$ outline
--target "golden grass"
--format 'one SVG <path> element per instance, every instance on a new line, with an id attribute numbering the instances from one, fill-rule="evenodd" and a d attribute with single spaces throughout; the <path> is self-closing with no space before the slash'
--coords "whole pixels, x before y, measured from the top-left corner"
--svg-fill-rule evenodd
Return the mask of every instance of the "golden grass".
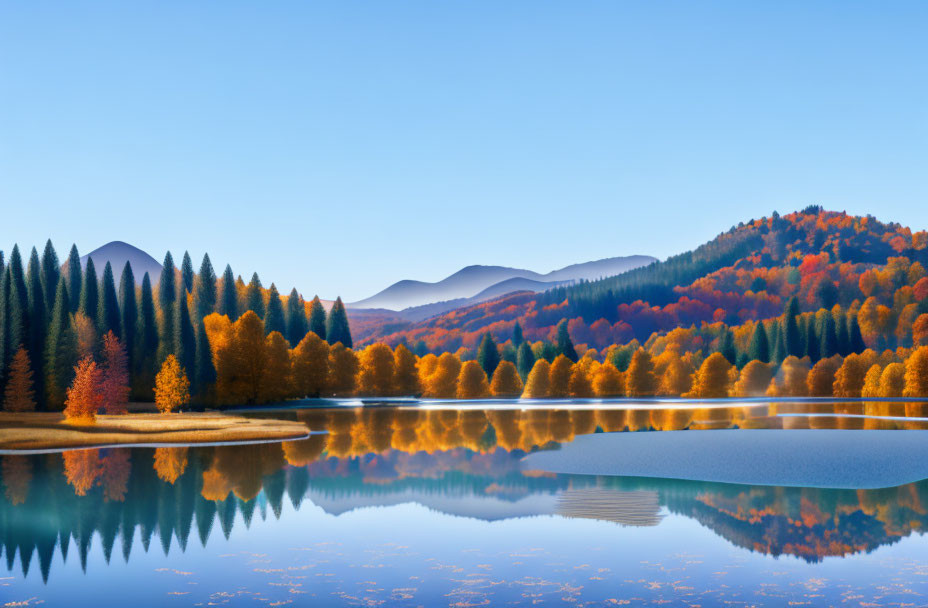
<path id="1" fill-rule="evenodd" d="M 94 424 L 67 421 L 62 414 L 45 412 L 16 413 L 0 412 L 0 450 L 28 450 L 158 443 L 173 444 L 186 444 L 284 439 L 292 439 L 303 436 L 309 431 L 304 423 L 296 421 L 247 418 L 217 413 L 149 414 L 133 414 L 118 416 L 98 415 Z"/>

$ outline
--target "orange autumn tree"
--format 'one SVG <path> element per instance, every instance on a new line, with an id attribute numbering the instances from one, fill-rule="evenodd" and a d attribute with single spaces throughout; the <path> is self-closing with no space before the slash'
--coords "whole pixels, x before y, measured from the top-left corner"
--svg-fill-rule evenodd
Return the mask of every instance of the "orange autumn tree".
<path id="1" fill-rule="evenodd" d="M 583 364 L 584 358 L 580 361 L 572 366 L 568 382 L 568 392 L 571 397 L 578 398 L 589 398 L 593 396 L 593 389 L 590 374 L 590 366 Z"/>
<path id="2" fill-rule="evenodd" d="M 3 410 L 11 412 L 23 412 L 34 411 L 36 407 L 35 396 L 33 385 L 32 372 L 27 352 L 21 347 L 16 351 L 8 372 L 8 380 L 4 395 Z"/>
<path id="3" fill-rule="evenodd" d="M 732 366 L 721 353 L 715 352 L 706 358 L 696 373 L 692 389 L 686 396 L 701 398 L 724 398 L 729 396 L 729 382 Z"/>
<path id="4" fill-rule="evenodd" d="M 535 362 L 527 378 L 522 396 L 524 398 L 544 398 L 548 396 L 549 392 L 549 380 L 551 365 L 544 359 L 540 359 Z"/>
<path id="5" fill-rule="evenodd" d="M 625 375 L 627 396 L 632 397 L 649 396 L 654 395 L 657 389 L 657 381 L 654 371 L 653 361 L 650 353 L 642 348 L 638 348 L 632 356 L 631 361 Z"/>
<path id="6" fill-rule="evenodd" d="M 329 374 L 327 382 L 327 393 L 336 396 L 349 396 L 355 392 L 359 363 L 358 358 L 352 349 L 345 347 L 340 341 L 330 347 L 328 366 Z"/>
<path id="7" fill-rule="evenodd" d="M 435 363 L 434 370 L 428 377 L 425 387 L 425 392 L 426 396 L 436 398 L 454 398 L 457 393 L 457 385 L 461 367 L 461 363 L 460 359 L 451 353 L 445 352 L 439 357 Z"/>
<path id="8" fill-rule="evenodd" d="M 189 388 L 190 384 L 184 369 L 180 365 L 174 355 L 168 355 L 156 377 L 155 392 L 155 403 L 161 413 L 169 413 L 188 403 L 190 399 Z"/>
<path id="9" fill-rule="evenodd" d="M 367 347 L 360 353 L 359 358 L 360 371 L 358 377 L 358 393 L 363 396 L 370 396 L 385 397 L 393 394 L 395 383 L 395 362 L 394 355 L 386 344 L 376 343 Z"/>
<path id="10" fill-rule="evenodd" d="M 742 370 L 738 379 L 735 383 L 732 390 L 732 395 L 739 397 L 756 397 L 764 395 L 772 379 L 772 372 L 771 365 L 757 360 L 752 360 L 746 364 Z"/>
<path id="11" fill-rule="evenodd" d="M 928 397 L 928 346 L 920 346 L 912 352 L 906 361 L 904 378 L 905 382 L 904 392 L 904 396 L 909 397 Z"/>
<path id="12" fill-rule="evenodd" d="M 569 384 L 573 363 L 569 358 L 562 354 L 557 356 L 551 365 L 549 373 L 549 377 L 548 396 L 558 398 L 567 397 L 569 393 Z"/>
<path id="13" fill-rule="evenodd" d="M 159 478 L 168 483 L 173 484 L 185 472 L 188 462 L 188 447 L 183 447 L 175 448 L 169 447 L 155 448 L 154 461 L 154 468 Z"/>
<path id="14" fill-rule="evenodd" d="M 296 397 L 319 397 L 324 393 L 329 372 L 329 345 L 316 334 L 309 331 L 292 352 L 291 364 L 292 383 Z"/>
<path id="15" fill-rule="evenodd" d="M 101 392 L 101 370 L 90 356 L 84 356 L 75 368 L 75 377 L 67 391 L 64 414 L 68 420 L 88 423 L 92 423 L 103 402 L 103 396 Z"/>
<path id="16" fill-rule="evenodd" d="M 807 396 L 807 379 L 810 368 L 807 357 L 801 359 L 791 355 L 784 360 L 776 376 L 771 382 L 767 392 L 768 396 L 791 397 Z"/>
<path id="17" fill-rule="evenodd" d="M 865 376 L 864 384 L 862 388 L 861 395 L 862 397 L 867 398 L 880 397 L 880 380 L 883 368 L 877 363 L 874 363 L 870 368 Z"/>
<path id="18" fill-rule="evenodd" d="M 292 393 L 291 384 L 291 365 L 289 344 L 280 332 L 272 331 L 265 339 L 266 364 L 261 384 L 260 402 L 277 402 L 282 401 L 290 397 Z"/>
<path id="19" fill-rule="evenodd" d="M 880 383 L 879 396 L 886 398 L 902 397 L 905 389 L 905 366 L 897 362 L 888 364 L 880 375 Z"/>
<path id="20" fill-rule="evenodd" d="M 456 395 L 458 399 L 475 399 L 487 397 L 490 390 L 485 371 L 483 369 L 477 361 L 472 360 L 463 364 L 458 379 Z"/>
<path id="21" fill-rule="evenodd" d="M 828 358 L 821 359 L 812 367 L 806 379 L 808 395 L 814 397 L 828 397 L 832 395 L 836 373 L 843 363 L 839 354 Z"/>
<path id="22" fill-rule="evenodd" d="M 500 362 L 495 371 L 490 386 L 490 391 L 493 396 L 498 397 L 518 397 L 522 392 L 524 387 L 515 365 L 511 362 L 506 360 Z"/>
<path id="23" fill-rule="evenodd" d="M 403 344 L 399 344 L 395 349 L 394 354 L 394 394 L 401 396 L 418 396 L 422 391 L 418 373 L 416 356 Z"/>
<path id="24" fill-rule="evenodd" d="M 593 375 L 592 386 L 594 393 L 597 397 L 612 397 L 624 395 L 625 391 L 624 383 L 622 373 L 609 360 L 597 368 Z"/>
<path id="25" fill-rule="evenodd" d="M 101 385 L 100 390 L 103 401 L 102 405 L 106 414 L 126 414 L 128 410 L 128 401 L 130 392 L 129 379 L 128 359 L 125 349 L 113 332 L 109 331 L 104 337 L 103 348 L 103 363 L 101 367 Z"/>

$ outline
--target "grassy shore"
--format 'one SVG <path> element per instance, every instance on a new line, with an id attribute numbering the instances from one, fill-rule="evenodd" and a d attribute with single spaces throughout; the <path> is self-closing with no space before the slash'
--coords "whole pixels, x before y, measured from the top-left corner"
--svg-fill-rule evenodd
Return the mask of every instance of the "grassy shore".
<path id="1" fill-rule="evenodd" d="M 254 419 L 216 413 L 150 414 L 132 414 L 121 416 L 98 415 L 95 424 L 70 424 L 61 413 L 12 413 L 0 412 L 0 450 L 32 450 L 119 445 L 150 444 L 181 444 L 292 439 L 305 436 L 309 430 L 303 422 L 265 419 Z"/>

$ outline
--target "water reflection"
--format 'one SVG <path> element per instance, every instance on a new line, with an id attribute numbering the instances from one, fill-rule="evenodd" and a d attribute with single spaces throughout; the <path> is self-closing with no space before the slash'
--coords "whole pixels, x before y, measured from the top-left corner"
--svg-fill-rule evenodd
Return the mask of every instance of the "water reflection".
<path id="1" fill-rule="evenodd" d="M 116 551 L 128 562 L 134 551 L 148 552 L 153 539 L 165 554 L 186 548 L 192 534 L 204 546 L 218 534 L 228 539 L 238 521 L 247 530 L 254 518 L 281 517 L 285 499 L 298 510 L 305 500 L 333 515 L 368 506 L 416 503 L 445 514 L 495 521 L 537 515 L 603 520 L 626 526 L 659 526 L 668 512 L 691 518 L 737 546 L 768 555 L 794 555 L 810 562 L 869 551 L 921 531 L 928 523 L 928 481 L 878 491 L 756 487 L 681 481 L 556 475 L 522 472 L 519 462 L 526 452 L 556 446 L 581 434 L 619 430 L 746 427 L 797 428 L 923 428 L 923 422 L 905 419 L 906 414 L 922 408 L 900 403 L 786 404 L 718 408 L 599 410 L 581 409 L 483 410 L 345 409 L 290 412 L 314 429 L 329 431 L 301 441 L 230 447 L 83 450 L 34 456 L 5 455 L 0 458 L 3 492 L 0 502 L 0 543 L 8 571 L 19 570 L 24 577 L 36 565 L 47 581 L 56 551 L 64 561 L 74 552 L 85 570 L 93 538 L 98 536 L 107 564 Z"/>

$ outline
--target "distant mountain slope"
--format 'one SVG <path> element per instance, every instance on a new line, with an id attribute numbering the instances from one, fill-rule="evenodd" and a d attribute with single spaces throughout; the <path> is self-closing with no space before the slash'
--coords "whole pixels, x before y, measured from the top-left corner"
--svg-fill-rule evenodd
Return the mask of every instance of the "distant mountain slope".
<path id="1" fill-rule="evenodd" d="M 437 306 L 432 314 L 438 314 L 464 304 L 474 303 L 515 291 L 528 290 L 538 292 L 570 281 L 591 280 L 611 276 L 655 262 L 655 257 L 635 255 L 637 256 L 618 257 L 571 265 L 545 274 L 538 273 L 530 270 L 498 266 L 487 266 L 475 265 L 466 267 L 440 281 L 433 283 L 411 280 L 399 281 L 373 296 L 348 305 L 353 308 L 378 308 L 396 311 L 440 303 L 454 303 L 446 306 Z M 521 279 L 522 283 L 510 282 Z M 470 300 L 458 303 L 462 299 Z"/>
<path id="2" fill-rule="evenodd" d="M 153 285 L 158 282 L 163 266 L 147 253 L 136 247 L 121 241 L 112 241 L 92 251 L 81 258 L 81 266 L 85 269 L 88 257 L 93 260 L 98 277 L 102 275 L 103 270 L 107 262 L 111 264 L 116 281 L 118 282 L 126 262 L 130 262 L 136 283 L 141 285 L 145 272 L 149 273 L 150 279 Z"/>

